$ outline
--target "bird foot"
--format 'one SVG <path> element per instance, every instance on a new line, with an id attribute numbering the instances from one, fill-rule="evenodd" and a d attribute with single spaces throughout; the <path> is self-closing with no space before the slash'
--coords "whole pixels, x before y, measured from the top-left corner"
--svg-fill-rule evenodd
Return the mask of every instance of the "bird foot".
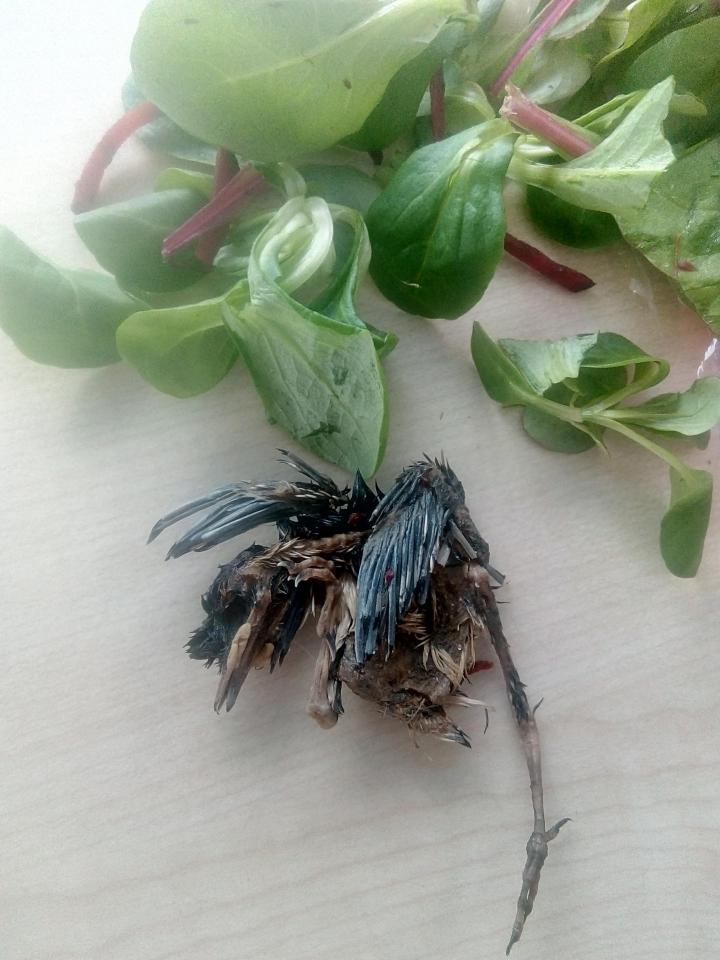
<path id="1" fill-rule="evenodd" d="M 548 843 L 557 836 L 562 826 L 569 822 L 571 818 L 563 818 L 546 831 L 533 831 L 526 845 L 527 858 L 523 872 L 521 893 L 518 899 L 516 916 L 509 942 L 506 949 L 506 957 L 510 952 L 513 946 L 520 938 L 527 918 L 532 911 L 539 884 L 541 869 L 548 855 Z"/>

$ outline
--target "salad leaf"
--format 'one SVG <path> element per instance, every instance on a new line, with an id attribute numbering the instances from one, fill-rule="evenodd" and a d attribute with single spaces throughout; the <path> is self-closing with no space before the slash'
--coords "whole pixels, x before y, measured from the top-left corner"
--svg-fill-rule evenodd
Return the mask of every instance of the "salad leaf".
<path id="1" fill-rule="evenodd" d="M 527 208 L 532 222 L 546 235 L 557 242 L 582 249 L 604 247 L 621 238 L 621 233 L 614 218 L 609 214 L 600 211 L 588 210 L 570 203 L 539 187 L 528 186 L 526 194 Z"/>
<path id="2" fill-rule="evenodd" d="M 117 346 L 121 357 L 138 371 L 142 377 L 160 391 L 181 398 L 193 396 L 211 389 L 229 372 L 237 358 L 237 351 L 223 321 L 222 312 L 223 297 L 189 305 L 144 311 L 132 314 L 117 329 Z"/>
<path id="3" fill-rule="evenodd" d="M 141 18 L 131 55 L 135 78 L 142 93 L 183 128 L 202 140 L 237 151 L 245 158 L 261 161 L 282 160 L 330 146 L 359 130 L 382 98 L 393 77 L 432 43 L 449 19 L 467 15 L 467 0 L 356 0 L 339 4 L 334 0 L 315 0 L 310 11 L 304 2 L 275 3 L 262 0 L 218 4 L 212 0 L 151 0 Z"/>
<path id="4" fill-rule="evenodd" d="M 194 191 L 183 189 L 174 189 L 147 194 L 114 204 L 98 208 L 76 216 L 75 227 L 80 237 L 101 265 L 115 276 L 119 284 L 126 288 L 159 292 L 181 289 L 190 285 L 206 271 L 207 267 L 197 259 L 192 251 L 185 251 L 167 262 L 162 256 L 161 250 L 163 239 L 192 215 L 203 205 L 203 197 Z"/>
<path id="5" fill-rule="evenodd" d="M 527 183 L 544 188 L 564 200 L 584 208 L 602 211 L 615 215 L 642 208 L 648 198 L 654 178 L 672 163 L 675 155 L 663 134 L 662 126 L 673 92 L 673 79 L 668 78 L 649 90 L 613 131 L 592 150 L 565 163 L 553 164 L 534 162 L 529 150 L 536 138 L 521 137 L 509 169 L 510 175 Z"/>
<path id="6" fill-rule="evenodd" d="M 148 148 L 155 151 L 166 153 L 179 159 L 212 167 L 215 163 L 216 147 L 190 135 L 165 115 L 161 115 L 137 131 L 136 136 Z M 130 76 L 123 86 L 121 94 L 124 107 L 127 111 L 148 99 L 139 89 L 133 76 Z"/>
<path id="7" fill-rule="evenodd" d="M 720 421 L 720 378 L 710 376 L 698 379 L 686 392 L 659 395 L 640 405 L 622 408 L 604 414 L 619 420 L 658 432 L 691 437 L 704 434 Z"/>
<path id="8" fill-rule="evenodd" d="M 354 294 L 366 268 L 369 253 L 367 235 L 359 213 L 345 208 L 330 208 L 319 198 L 295 197 L 279 210 L 255 241 L 249 263 L 247 288 L 240 284 L 225 298 L 222 309 L 226 324 L 246 364 L 271 420 L 278 423 L 307 448 L 342 466 L 370 477 L 377 469 L 384 453 L 387 433 L 387 408 L 385 384 L 373 335 L 355 313 Z M 350 259 L 324 296 L 315 298 L 315 308 L 303 304 L 298 297 L 334 253 L 332 216 L 351 225 L 357 232 Z M 330 217 L 330 231 L 321 225 Z M 305 229 L 314 222 L 314 231 Z"/>
<path id="9" fill-rule="evenodd" d="M 662 395 L 635 407 L 619 405 L 629 396 L 661 381 L 668 373 L 668 364 L 653 357 L 623 337 L 610 333 L 583 335 L 552 341 L 503 340 L 496 343 L 475 323 L 472 338 L 472 355 L 482 382 L 491 398 L 504 405 L 523 405 L 523 427 L 532 438 L 549 450 L 566 453 L 579 453 L 596 445 L 602 446 L 605 431 L 615 431 L 654 454 L 671 466 L 671 504 L 662 521 L 660 543 L 662 556 L 669 570 L 680 577 L 695 576 L 700 560 L 708 522 L 712 492 L 712 479 L 705 471 L 694 470 L 646 435 L 650 432 L 674 438 L 700 437 L 720 421 L 720 378 L 709 377 L 697 381 L 686 393 Z"/>
<path id="10" fill-rule="evenodd" d="M 457 318 L 482 296 L 502 255 L 505 220 L 502 192 L 504 177 L 511 154 L 513 138 L 508 124 L 502 120 L 492 120 L 441 141 L 416 150 L 401 167 L 367 213 L 367 221 L 372 247 L 371 275 L 383 294 L 406 311 L 428 317 Z"/>
<path id="11" fill-rule="evenodd" d="M 382 190 L 374 179 L 355 167 L 326 164 L 305 164 L 298 168 L 306 183 L 308 196 L 320 196 L 329 203 L 354 208 L 364 215 Z"/>
<path id="12" fill-rule="evenodd" d="M 660 542 L 661 552 L 668 568 L 675 576 L 689 578 L 696 575 L 701 562 L 704 542 L 708 527 L 712 502 L 713 478 L 707 471 L 687 468 L 683 464 L 684 470 L 670 468 L 671 492 L 671 503 L 661 522 Z"/>
<path id="13" fill-rule="evenodd" d="M 214 191 L 214 178 L 212 174 L 175 167 L 166 167 L 156 178 L 154 185 L 155 191 L 175 190 L 179 189 L 195 191 L 208 201 L 212 198 Z"/>
<path id="14" fill-rule="evenodd" d="M 610 39 L 611 49 L 600 63 L 607 62 L 636 44 L 673 12 L 673 8 L 678 6 L 678 0 L 633 0 L 621 9 L 613 7 L 602 16 L 602 23 Z"/>
<path id="15" fill-rule="evenodd" d="M 459 43 L 465 31 L 465 23 L 455 21 L 447 24 L 421 54 L 402 66 L 398 72 L 390 81 L 380 102 L 376 105 L 359 130 L 344 141 L 348 146 L 361 150 L 380 150 L 392 143 L 412 127 L 421 101 L 432 76 Z"/>
<path id="16" fill-rule="evenodd" d="M 624 88 L 630 90 L 649 87 L 672 73 L 679 91 L 691 94 L 703 103 L 708 110 L 703 118 L 670 115 L 666 128 L 671 138 L 691 143 L 720 131 L 720 57 L 717 52 L 720 48 L 720 18 L 715 17 L 670 33 L 641 53 L 625 72 L 622 82 Z"/>
<path id="17" fill-rule="evenodd" d="M 703 316 L 712 329 L 720 333 L 720 232 L 717 227 L 720 216 L 720 136 L 698 146 L 681 157 L 653 183 L 646 206 L 638 211 L 628 211 L 616 217 L 623 235 L 634 246 L 655 266 L 674 280 L 683 299 Z"/>
<path id="18" fill-rule="evenodd" d="M 120 290 L 114 280 L 107 275 L 85 270 L 60 269 L 37 255 L 6 227 L 0 226 L 0 325 L 24 354 L 34 361 L 61 367 L 94 367 L 116 362 L 119 358 L 115 342 L 115 330 L 123 320 L 143 306 L 139 301 Z"/>

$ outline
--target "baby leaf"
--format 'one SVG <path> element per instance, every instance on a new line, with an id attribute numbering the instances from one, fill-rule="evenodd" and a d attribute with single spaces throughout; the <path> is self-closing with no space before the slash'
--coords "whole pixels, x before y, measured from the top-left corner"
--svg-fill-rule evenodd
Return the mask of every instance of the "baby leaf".
<path id="1" fill-rule="evenodd" d="M 668 167 L 674 159 L 673 151 L 664 136 L 662 127 L 673 91 L 673 79 L 668 78 L 649 90 L 613 131 L 601 143 L 585 154 L 567 162 L 558 164 L 538 163 L 524 156 L 525 137 L 520 141 L 509 170 L 510 175 L 527 183 L 542 187 L 568 202 L 587 209 L 603 211 L 615 215 L 642 208 L 648 198 L 654 178 Z"/>
<path id="2" fill-rule="evenodd" d="M 679 288 L 682 296 L 716 331 L 720 331 L 720 233 L 717 227 L 720 216 L 720 136 L 693 149 L 681 157 L 654 182 L 646 205 L 641 211 L 630 211 L 618 216 L 618 223 L 626 239 L 643 253 L 655 266 L 673 279 Z"/>
<path id="3" fill-rule="evenodd" d="M 103 207 L 75 216 L 75 227 L 82 240 L 103 267 L 113 273 L 121 286 L 132 289 L 160 292 L 174 290 L 189 286 L 205 272 L 206 268 L 191 251 L 181 254 L 169 261 L 163 259 L 161 249 L 164 238 L 193 214 L 203 205 L 203 197 L 194 191 L 183 189 L 155 192 Z"/>
<path id="4" fill-rule="evenodd" d="M 613 48 L 600 63 L 606 62 L 635 45 L 672 12 L 674 7 L 678 5 L 675 0 L 634 0 L 620 9 L 614 8 L 602 16 L 602 23 L 608 34 Z"/>
<path id="5" fill-rule="evenodd" d="M 308 196 L 318 196 L 332 204 L 337 204 L 352 208 L 365 215 L 368 209 L 380 192 L 380 187 L 372 177 L 353 167 L 327 164 L 309 164 L 300 166 L 299 170 L 306 182 Z"/>
<path id="6" fill-rule="evenodd" d="M 621 238 L 620 231 L 614 218 L 609 214 L 599 211 L 585 209 L 561 199 L 548 191 L 538 187 L 528 186 L 526 196 L 528 211 L 533 222 L 541 231 L 555 241 L 566 245 L 583 249 L 603 247 Z"/>
<path id="7" fill-rule="evenodd" d="M 89 271 L 60 269 L 38 256 L 7 228 L 0 226 L 0 325 L 25 355 L 38 362 L 61 367 L 93 367 L 112 363 L 119 359 L 115 343 L 115 330 L 126 317 L 140 309 L 142 305 L 138 300 L 122 292 L 110 276 Z"/>
<path id="8" fill-rule="evenodd" d="M 372 476 L 381 462 L 386 443 L 387 415 L 384 379 L 371 334 L 368 330 L 325 317 L 300 304 L 279 288 L 265 288 L 250 301 L 230 296 L 225 302 L 224 319 L 237 344 L 271 420 L 278 423 L 303 445 L 319 455 L 350 470 L 358 469 L 366 476 Z"/>
<path id="9" fill-rule="evenodd" d="M 179 159 L 214 167 L 216 155 L 216 147 L 190 135 L 165 115 L 160 115 L 156 119 L 140 128 L 135 135 L 149 149 L 168 154 Z M 124 107 L 128 110 L 144 102 L 147 98 L 138 88 L 132 75 L 123 85 L 122 96 Z"/>
<path id="10" fill-rule="evenodd" d="M 530 437 L 547 449 L 556 452 L 571 454 L 580 453 L 592 448 L 598 442 L 587 427 L 561 420 L 545 411 L 533 406 L 527 406 L 523 412 L 523 427 Z"/>
<path id="11" fill-rule="evenodd" d="M 686 392 L 659 395 L 640 405 L 607 411 L 605 415 L 655 431 L 690 436 L 702 435 L 720 422 L 720 378 L 714 377 L 698 378 Z"/>
<path id="12" fill-rule="evenodd" d="M 503 120 L 493 120 L 417 150 L 403 164 L 368 212 L 367 221 L 372 247 L 371 275 L 383 294 L 407 312 L 429 317 L 456 318 L 473 306 L 482 296 L 502 256 L 505 219 L 502 190 L 513 141 L 509 125 Z"/>
<path id="13" fill-rule="evenodd" d="M 195 191 L 208 201 L 212 198 L 214 191 L 214 179 L 212 175 L 194 170 L 189 170 L 176 167 L 167 167 L 160 172 L 154 183 L 155 191 L 175 190 L 179 189 Z"/>
<path id="14" fill-rule="evenodd" d="M 682 470 L 670 468 L 671 490 L 671 503 L 662 520 L 660 536 L 661 553 L 668 569 L 676 576 L 686 578 L 694 577 L 700 565 L 705 538 L 709 522 L 712 501 L 713 481 L 712 475 L 705 470 L 693 469 L 683 466 Z"/>
<path id="15" fill-rule="evenodd" d="M 578 376 L 584 356 L 597 342 L 598 334 L 586 334 L 554 340 L 523 340 L 503 339 L 497 342 L 502 350 L 522 372 L 531 386 L 537 393 L 542 394 L 552 385 Z"/>
<path id="16" fill-rule="evenodd" d="M 143 13 L 133 45 L 131 58 L 138 87 L 181 127 L 202 140 L 231 149 L 252 160 L 283 160 L 330 146 L 359 130 L 381 99 L 394 76 L 428 47 L 451 17 L 467 15 L 467 0 L 356 0 L 340 3 L 335 0 L 315 0 L 310 10 L 305 2 L 278 3 L 262 0 L 220 4 L 211 0 L 151 0 Z"/>
<path id="17" fill-rule="evenodd" d="M 187 397 L 202 393 L 212 388 L 229 372 L 237 358 L 237 351 L 223 321 L 221 308 L 222 297 L 186 306 L 145 311 L 129 316 L 117 329 L 117 345 L 121 357 L 138 371 L 142 377 L 159 390 L 176 397 Z"/>
<path id="18" fill-rule="evenodd" d="M 622 80 L 623 89 L 632 90 L 651 86 L 668 75 L 673 75 L 679 91 L 692 94 L 706 106 L 708 112 L 704 118 L 694 118 L 671 116 L 668 120 L 668 132 L 673 138 L 690 143 L 717 132 L 720 125 L 720 60 L 715 52 L 720 48 L 720 18 L 715 17 L 668 34 L 643 52 L 629 67 Z"/>
<path id="19" fill-rule="evenodd" d="M 306 447 L 333 462 L 369 476 L 376 471 L 384 453 L 387 430 L 386 390 L 374 336 L 355 312 L 354 297 L 370 256 L 367 235 L 362 218 L 355 210 L 329 206 L 319 198 L 294 197 L 281 208 L 254 242 L 249 262 L 247 288 L 240 284 L 226 296 L 222 316 L 249 370 L 269 416 Z M 321 274 L 334 256 L 333 221 L 345 222 L 355 234 L 348 257 L 335 274 L 331 274 L 324 290 L 309 307 L 294 298 Z M 384 345 L 387 350 L 393 345 L 388 338 Z M 378 331 L 379 346 L 384 346 Z"/>
<path id="20" fill-rule="evenodd" d="M 444 59 L 451 54 L 460 41 L 465 30 L 465 24 L 461 22 L 451 22 L 444 27 L 422 53 L 404 65 L 390 81 L 383 97 L 367 118 L 360 129 L 344 141 L 348 146 L 361 150 L 380 150 L 392 143 L 405 133 L 413 124 L 421 101 L 432 76 L 441 65 Z"/>

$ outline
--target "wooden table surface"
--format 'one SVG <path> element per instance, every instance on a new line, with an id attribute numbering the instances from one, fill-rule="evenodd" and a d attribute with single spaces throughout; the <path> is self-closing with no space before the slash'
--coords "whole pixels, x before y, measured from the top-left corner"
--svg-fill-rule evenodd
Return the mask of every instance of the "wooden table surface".
<path id="1" fill-rule="evenodd" d="M 0 674 L 0 956 L 5 960 L 487 960 L 503 957 L 515 907 L 531 815 L 525 767 L 497 668 L 475 678 L 472 693 L 497 705 L 485 737 L 482 712 L 463 715 L 474 750 L 424 740 L 417 749 L 405 729 L 348 695 L 347 713 L 331 733 L 316 727 L 303 711 L 316 644 L 301 639 L 279 674 L 252 674 L 232 714 L 218 718 L 211 708 L 216 677 L 185 657 L 182 643 L 200 618 L 198 598 L 231 547 L 165 564 L 163 544 L 145 547 L 146 533 L 159 514 L 226 480 L 284 475 L 273 451 L 286 437 L 267 424 L 249 379 L 239 368 L 210 394 L 181 402 L 155 392 L 125 366 L 67 372 L 32 364 L 1 336 L 2 670 Z M 664 467 L 622 443 L 572 459 L 546 452 L 524 437 L 515 411 L 503 411 L 484 395 L 469 357 L 470 316 L 454 323 L 415 321 L 390 307 L 368 286 L 360 299 L 364 317 L 397 331 L 402 342 L 386 364 L 392 399 L 390 445 L 378 479 L 384 484 L 421 451 L 445 452 L 465 483 L 472 512 L 493 547 L 493 562 L 509 575 L 501 611 L 531 700 L 541 698 L 548 819 L 574 818 L 551 848 L 535 910 L 516 949 L 517 960 L 700 960 L 720 951 L 717 888 L 720 764 L 718 760 L 720 513 L 716 506 L 700 576 L 685 582 L 666 573 L 657 550 L 658 525 L 668 494 Z M 118 93 L 140 1 L 57 3 L 9 4 L 0 35 L 2 220 L 40 251 L 66 265 L 88 265 L 67 209 L 72 185 L 92 143 L 119 111 Z M 551 336 L 616 329 L 673 362 L 672 385 L 688 386 L 710 340 L 703 326 L 644 263 L 621 248 L 589 255 L 542 243 L 596 279 L 597 287 L 577 297 L 552 288 L 512 263 L 504 263 L 474 315 L 496 336 Z M 108 178 L 105 200 L 148 184 L 156 163 L 140 146 L 127 147 Z M 717 460 L 717 440 L 689 456 L 698 467 Z M 533 240 L 529 226 L 516 223 L 516 232 Z"/>

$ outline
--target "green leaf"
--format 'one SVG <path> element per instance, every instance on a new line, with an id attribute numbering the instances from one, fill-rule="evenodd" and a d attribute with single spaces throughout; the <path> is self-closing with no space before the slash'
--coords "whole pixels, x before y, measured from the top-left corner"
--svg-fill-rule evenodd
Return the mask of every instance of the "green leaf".
<path id="1" fill-rule="evenodd" d="M 581 453 L 595 446 L 597 442 L 589 430 L 584 426 L 563 421 L 545 411 L 529 405 L 523 412 L 523 427 L 530 437 L 547 449 L 556 452 L 571 454 Z"/>
<path id="2" fill-rule="evenodd" d="M 573 247 L 584 249 L 598 248 L 609 245 L 621 238 L 621 233 L 614 218 L 609 214 L 603 212 L 584 209 L 559 198 L 548 191 L 538 187 L 528 186 L 526 195 L 528 211 L 532 222 L 546 235 L 557 242 Z"/>
<path id="3" fill-rule="evenodd" d="M 163 260 L 161 249 L 164 238 L 200 208 L 204 202 L 202 196 L 194 191 L 184 190 L 167 190 L 141 196 L 100 208 L 75 216 L 75 227 L 80 237 L 101 265 L 115 276 L 121 286 L 132 289 L 159 292 L 175 290 L 189 286 L 208 269 L 197 259 L 192 251 L 184 251 L 170 261 Z"/>
<path id="4" fill-rule="evenodd" d="M 387 436 L 387 413 L 385 383 L 372 336 L 368 330 L 325 317 L 296 302 L 284 290 L 267 288 L 250 302 L 229 297 L 225 306 L 224 319 L 237 344 L 265 406 L 268 417 L 311 451 L 349 470 L 359 469 L 368 478 L 375 473 L 383 457 Z"/>
<path id="5" fill-rule="evenodd" d="M 673 9 L 679 5 L 677 0 L 633 0 L 620 10 L 614 8 L 603 15 L 602 23 L 609 36 L 612 49 L 603 59 L 601 63 L 607 62 L 636 44 L 673 12 Z"/>
<path id="6" fill-rule="evenodd" d="M 551 386 L 577 377 L 585 355 L 597 342 L 598 334 L 585 334 L 576 336 L 561 338 L 557 340 L 526 340 L 500 339 L 497 344 L 523 374 L 531 386 L 537 393 L 542 394 Z"/>
<path id="7" fill-rule="evenodd" d="M 247 290 L 240 284 L 224 299 L 223 318 L 248 368 L 270 419 L 284 427 L 293 437 L 315 453 L 351 470 L 359 469 L 367 476 L 373 475 L 383 458 L 387 434 L 387 405 L 385 384 L 377 350 L 393 346 L 389 338 L 370 331 L 356 313 L 354 299 L 370 255 L 366 229 L 359 213 L 346 207 L 330 207 L 320 198 L 295 197 L 287 202 L 255 240 L 249 262 Z M 353 239 L 348 253 L 336 272 L 328 274 L 326 268 L 334 257 L 334 228 L 339 223 L 351 228 Z M 297 298 L 319 278 L 325 279 L 325 288 L 308 307 Z"/>
<path id="8" fill-rule="evenodd" d="M 391 144 L 411 128 L 417 114 L 418 108 L 432 76 L 439 68 L 446 57 L 450 56 L 461 40 L 466 28 L 463 22 L 454 22 L 446 25 L 420 55 L 404 65 L 390 81 L 382 98 L 367 118 L 361 128 L 344 141 L 348 146 L 361 150 L 380 150 Z"/>
<path id="9" fill-rule="evenodd" d="M 171 155 L 179 159 L 214 167 L 216 153 L 216 147 L 194 137 L 182 129 L 167 116 L 162 115 L 138 130 L 136 136 L 149 149 Z M 122 98 L 125 109 L 128 110 L 148 99 L 138 88 L 134 79 L 131 75 L 122 87 Z"/>
<path id="10" fill-rule="evenodd" d="M 309 11 L 306 3 L 277 3 L 260 0 L 220 4 L 212 0 L 151 0 L 141 18 L 131 55 L 135 78 L 144 95 L 187 131 L 202 140 L 235 150 L 248 160 L 282 160 L 331 146 L 360 129 L 382 98 L 393 77 L 431 44 L 450 18 L 467 16 L 467 0 L 356 0 L 340 3 L 335 0 L 316 0 Z"/>
<path id="11" fill-rule="evenodd" d="M 471 345 L 472 357 L 481 380 L 486 391 L 491 398 L 502 405 L 518 405 L 532 402 L 535 391 L 524 375 L 495 341 L 490 338 L 478 322 L 473 323 Z"/>
<path id="12" fill-rule="evenodd" d="M 666 432 L 688 436 L 697 436 L 706 433 L 720 421 L 720 377 L 707 377 L 696 380 L 686 392 L 659 395 L 640 405 L 606 412 L 606 416 L 610 416 L 658 432 Z"/>
<path id="13" fill-rule="evenodd" d="M 513 137 L 506 121 L 494 120 L 417 150 L 407 159 L 368 212 L 367 221 L 372 247 L 371 275 L 383 294 L 407 312 L 429 317 L 457 318 L 479 300 L 491 279 L 503 252 L 505 214 L 502 193 L 504 179 L 512 148 Z"/>
<path id="14" fill-rule="evenodd" d="M 324 164 L 306 164 L 298 168 L 306 183 L 308 196 L 320 196 L 329 203 L 350 207 L 365 215 L 370 206 L 380 193 L 380 187 L 374 179 L 356 168 L 347 166 Z"/>
<path id="15" fill-rule="evenodd" d="M 671 489 L 671 503 L 662 520 L 660 536 L 661 553 L 668 569 L 676 576 L 686 578 L 694 577 L 700 565 L 706 533 L 708 528 L 712 501 L 713 479 L 711 474 L 703 470 L 691 469 L 683 465 L 682 471 L 670 469 Z"/>
<path id="16" fill-rule="evenodd" d="M 547 37 L 555 40 L 569 38 L 584 30 L 594 22 L 603 12 L 611 0 L 579 0 L 562 18 L 550 32 Z"/>
<path id="17" fill-rule="evenodd" d="M 208 202 L 214 194 L 214 179 L 213 175 L 194 170 L 190 170 L 173 167 L 168 167 L 161 171 L 154 183 L 155 191 L 178 190 L 191 190 L 199 194 Z"/>
<path id="18" fill-rule="evenodd" d="M 602 142 L 587 153 L 565 163 L 549 164 L 535 162 L 524 155 L 523 145 L 528 143 L 528 138 L 522 138 L 509 169 L 510 175 L 527 183 L 542 187 L 568 202 L 587 209 L 604 211 L 617 216 L 642 207 L 647 201 L 654 179 L 672 163 L 675 155 L 663 134 L 662 124 L 667 113 L 673 90 L 673 79 L 669 78 L 651 89 Z"/>
<path id="19" fill-rule="evenodd" d="M 93 367 L 112 363 L 119 359 L 115 343 L 115 329 L 128 316 L 142 307 L 140 301 L 122 292 L 110 276 L 89 271 L 60 269 L 38 256 L 7 228 L 0 226 L 0 325 L 25 355 L 38 362 L 61 367 Z"/>
<path id="20" fill-rule="evenodd" d="M 716 54 L 720 46 L 720 18 L 715 17 L 671 33 L 648 48 L 626 70 L 622 80 L 622 88 L 630 90 L 650 86 L 672 73 L 679 91 L 692 94 L 706 106 L 707 114 L 704 118 L 670 117 L 666 128 L 673 139 L 691 143 L 720 131 L 720 57 Z"/>
<path id="21" fill-rule="evenodd" d="M 120 355 L 139 372 L 142 377 L 160 391 L 181 398 L 193 396 L 211 389 L 229 372 L 237 358 L 237 351 L 224 324 L 222 314 L 222 298 L 184 306 L 144 311 L 128 317 L 117 330 L 117 344 Z"/>
<path id="22" fill-rule="evenodd" d="M 690 151 L 679 159 L 654 182 L 646 206 L 640 211 L 630 211 L 618 217 L 618 223 L 626 239 L 643 253 L 652 264 L 674 280 L 684 300 L 704 317 L 716 332 L 720 331 L 720 232 L 717 227 L 720 216 L 720 136 Z"/>

